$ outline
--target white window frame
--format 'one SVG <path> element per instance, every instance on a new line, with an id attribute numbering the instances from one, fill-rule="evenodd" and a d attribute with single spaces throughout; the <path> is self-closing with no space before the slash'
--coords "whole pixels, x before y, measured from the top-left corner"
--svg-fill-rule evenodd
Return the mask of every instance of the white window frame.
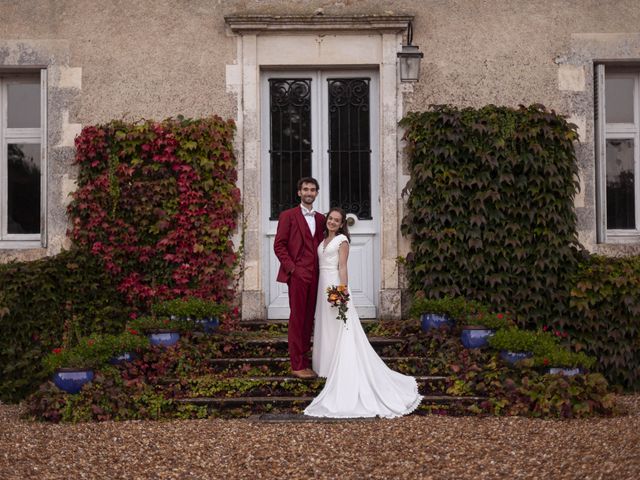
<path id="1" fill-rule="evenodd" d="M 41 69 L 20 73 L 11 73 L 3 74 L 0 70 L 0 212 L 0 249 L 13 249 L 46 247 L 46 239 L 47 171 L 47 103 L 46 99 L 47 85 L 47 69 Z M 9 143 L 40 144 L 40 172 L 41 176 L 40 187 L 41 191 L 40 208 L 40 233 L 34 234 L 8 234 L 8 204 L 7 200 L 8 178 L 8 147 Z M 7 128 L 7 110 L 8 106 L 7 97 L 7 85 L 32 81 L 38 74 L 40 78 L 40 127 L 32 128 Z"/>
<path id="2" fill-rule="evenodd" d="M 622 68 L 618 67 L 604 74 L 607 67 L 603 64 L 597 64 L 595 70 L 596 106 L 595 110 L 596 126 L 596 174 L 597 178 L 596 187 L 597 209 L 597 239 L 599 243 L 635 243 L 640 242 L 640 68 Z M 608 139 L 627 140 L 632 140 L 634 145 L 634 197 L 635 229 L 607 229 L 606 180 L 606 145 Z M 606 123 L 606 112 L 605 83 L 607 78 L 634 78 L 633 104 L 634 118 L 633 123 Z"/>

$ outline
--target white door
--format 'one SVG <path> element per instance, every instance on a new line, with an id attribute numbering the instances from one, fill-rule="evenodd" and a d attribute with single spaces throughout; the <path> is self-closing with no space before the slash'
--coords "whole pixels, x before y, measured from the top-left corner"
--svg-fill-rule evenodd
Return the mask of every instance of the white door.
<path id="1" fill-rule="evenodd" d="M 354 304 L 361 318 L 375 318 L 379 285 L 379 203 L 378 180 L 379 136 L 378 132 L 379 110 L 378 71 L 362 70 L 301 70 L 285 72 L 263 72 L 261 80 L 261 136 L 263 166 L 262 193 L 264 218 L 263 269 L 268 318 L 289 318 L 287 286 L 276 281 L 279 263 L 273 251 L 278 216 L 281 211 L 299 204 L 296 185 L 299 178 L 310 175 L 319 181 L 320 191 L 313 208 L 325 214 L 331 206 L 340 206 L 349 214 L 351 241 L 349 261 L 349 282 Z"/>

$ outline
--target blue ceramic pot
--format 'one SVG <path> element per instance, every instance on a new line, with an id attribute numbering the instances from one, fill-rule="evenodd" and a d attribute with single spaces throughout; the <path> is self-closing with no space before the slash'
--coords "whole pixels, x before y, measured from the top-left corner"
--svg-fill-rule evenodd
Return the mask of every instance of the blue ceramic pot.
<path id="1" fill-rule="evenodd" d="M 159 346 L 166 347 L 174 346 L 178 341 L 180 337 L 180 332 L 155 332 L 148 335 L 151 344 Z"/>
<path id="2" fill-rule="evenodd" d="M 583 373 L 582 372 L 582 371 L 579 367 L 575 368 L 555 367 L 551 367 L 548 371 L 549 374 L 559 374 L 567 376 L 572 376 Z"/>
<path id="3" fill-rule="evenodd" d="M 119 365 L 126 362 L 130 362 L 138 358 L 136 354 L 133 352 L 125 352 L 121 354 L 113 357 L 109 359 L 109 363 L 113 365 Z"/>
<path id="4" fill-rule="evenodd" d="M 485 347 L 488 343 L 488 338 L 495 334 L 495 330 L 489 329 L 482 327 L 464 327 L 461 333 L 461 341 L 465 348 L 478 348 Z"/>
<path id="5" fill-rule="evenodd" d="M 214 332 L 219 327 L 220 323 L 217 317 L 208 318 L 196 320 L 196 322 L 202 326 L 205 333 L 210 334 Z"/>
<path id="6" fill-rule="evenodd" d="M 500 356 L 503 360 L 512 365 L 519 361 L 529 358 L 533 356 L 533 352 L 513 352 L 504 350 L 500 352 Z"/>
<path id="7" fill-rule="evenodd" d="M 57 370 L 53 375 L 53 381 L 56 386 L 67 393 L 76 394 L 80 391 L 83 385 L 92 381 L 94 377 L 94 373 L 92 369 L 81 369 L 63 368 Z"/>
<path id="8" fill-rule="evenodd" d="M 454 323 L 452 319 L 445 315 L 429 313 L 426 313 L 421 315 L 421 322 L 422 330 L 425 332 L 431 329 L 436 329 L 444 326 L 451 327 Z"/>

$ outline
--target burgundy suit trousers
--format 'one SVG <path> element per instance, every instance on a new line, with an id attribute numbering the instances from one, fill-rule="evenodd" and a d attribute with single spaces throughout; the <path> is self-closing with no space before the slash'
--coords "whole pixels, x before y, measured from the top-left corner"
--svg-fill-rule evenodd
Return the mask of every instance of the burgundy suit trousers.
<path id="1" fill-rule="evenodd" d="M 291 366 L 292 370 L 302 370 L 310 367 L 310 361 L 308 356 L 311 346 L 311 340 L 315 311 L 318 282 L 318 272 L 309 270 L 297 266 L 287 283 L 289 296 L 290 314 L 288 326 L 288 343 Z"/>

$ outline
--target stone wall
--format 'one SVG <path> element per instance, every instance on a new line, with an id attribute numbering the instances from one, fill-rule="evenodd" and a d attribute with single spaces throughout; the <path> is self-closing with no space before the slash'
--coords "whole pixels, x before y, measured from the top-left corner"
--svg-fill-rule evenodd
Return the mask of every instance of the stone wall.
<path id="1" fill-rule="evenodd" d="M 33 250 L 0 250 L 0 261 L 54 254 L 65 245 L 67 194 L 74 189 L 73 138 L 82 126 L 122 118 L 128 120 L 174 116 L 200 117 L 215 114 L 240 120 L 244 106 L 239 93 L 238 38 L 225 23 L 225 14 L 317 15 L 414 15 L 414 42 L 424 54 L 421 81 L 413 85 L 398 85 L 399 112 L 424 109 L 430 104 L 449 103 L 459 106 L 542 104 L 568 116 L 579 126 L 581 143 L 577 144 L 582 190 L 576 200 L 581 241 L 592 250 L 614 255 L 640 250 L 639 245 L 605 246 L 595 244 L 595 202 L 593 138 L 593 60 L 613 58 L 640 62 L 640 11 L 637 0 L 598 1 L 594 0 L 403 0 L 385 1 L 363 0 L 310 0 L 295 2 L 288 0 L 6 0 L 0 3 L 0 72 L 15 67 L 48 68 L 48 227 L 46 247 Z M 393 191 L 400 192 L 408 177 L 403 163 L 402 144 L 397 140 L 398 170 Z M 398 224 L 386 228 L 396 232 L 397 256 L 409 250 L 409 241 L 401 237 Z M 396 198 L 396 224 L 402 217 L 402 199 Z M 243 151 L 239 144 L 240 161 Z"/>

